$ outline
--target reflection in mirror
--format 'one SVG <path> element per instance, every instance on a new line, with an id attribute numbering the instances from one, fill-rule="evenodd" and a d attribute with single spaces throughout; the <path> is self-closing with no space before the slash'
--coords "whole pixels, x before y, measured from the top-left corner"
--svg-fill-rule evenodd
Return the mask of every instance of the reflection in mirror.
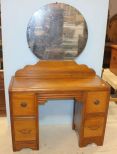
<path id="1" fill-rule="evenodd" d="M 85 20 L 81 13 L 73 7 L 69 5 L 62 3 L 52 3 L 42 7 L 36 12 L 34 14 L 31 18 L 28 25 L 27 30 L 27 39 L 29 46 L 29 47 L 36 56 L 41 59 L 61 59 L 59 60 L 65 59 L 65 60 L 69 59 L 73 59 L 79 55 L 83 50 L 86 44 L 88 36 L 87 27 Z"/>

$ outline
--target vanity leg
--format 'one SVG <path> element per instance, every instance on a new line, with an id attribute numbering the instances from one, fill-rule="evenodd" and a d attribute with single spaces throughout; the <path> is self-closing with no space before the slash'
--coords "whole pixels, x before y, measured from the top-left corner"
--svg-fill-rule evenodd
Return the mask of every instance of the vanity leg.
<path id="1" fill-rule="evenodd" d="M 37 145 L 37 149 L 34 150 L 39 150 L 39 142 L 40 144 L 39 135 L 39 106 L 40 105 L 36 104 L 36 133 L 37 131 L 36 139 Z M 36 99 L 37 99 L 37 98 L 36 97 Z"/>
<path id="2" fill-rule="evenodd" d="M 73 125 L 72 129 L 73 128 L 76 130 L 80 131 L 80 128 L 82 124 L 82 113 L 83 107 L 83 103 L 76 101 L 74 101 L 74 107 L 73 116 L 73 120 L 72 127 Z"/>
<path id="3" fill-rule="evenodd" d="M 75 115 L 75 101 L 74 99 L 73 110 L 73 114 L 72 125 L 72 129 L 75 130 L 75 125 L 74 121 Z"/>
<path id="4" fill-rule="evenodd" d="M 82 145 L 83 139 L 82 134 L 83 130 L 82 132 L 83 128 L 83 103 L 79 102 L 75 100 L 74 103 L 73 119 L 72 127 L 76 132 L 77 136 L 78 134 L 79 141 L 79 145 L 83 146 Z"/>

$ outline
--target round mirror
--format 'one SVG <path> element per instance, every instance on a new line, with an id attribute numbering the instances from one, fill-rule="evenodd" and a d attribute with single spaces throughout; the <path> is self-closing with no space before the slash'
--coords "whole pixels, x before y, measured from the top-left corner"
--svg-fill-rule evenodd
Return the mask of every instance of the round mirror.
<path id="1" fill-rule="evenodd" d="M 41 59 L 51 59 L 55 60 L 58 59 L 62 60 L 73 59 L 79 55 L 83 50 L 85 46 L 87 41 L 88 35 L 87 25 L 84 18 L 80 12 L 78 10 L 71 6 L 63 3 L 52 3 L 42 7 L 36 12 L 34 14 L 31 18 L 28 25 L 27 30 L 27 39 L 29 46 L 29 47 L 36 56 Z"/>

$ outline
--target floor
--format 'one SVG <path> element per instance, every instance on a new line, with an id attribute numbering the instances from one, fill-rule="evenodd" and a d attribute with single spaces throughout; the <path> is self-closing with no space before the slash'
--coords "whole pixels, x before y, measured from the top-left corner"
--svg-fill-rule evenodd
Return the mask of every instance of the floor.
<path id="1" fill-rule="evenodd" d="M 6 118 L 0 118 L 0 154 L 45 154 L 116 154 L 117 152 L 117 104 L 113 103 L 115 102 L 110 102 L 109 111 L 106 129 L 104 144 L 103 146 L 98 146 L 94 144 L 91 144 L 84 148 L 79 148 L 78 145 L 78 140 L 75 132 L 73 131 L 72 131 L 71 127 L 67 125 L 51 126 L 40 126 L 40 139 L 41 141 L 40 146 L 40 150 L 38 151 L 34 151 L 30 149 L 24 149 L 18 152 L 14 152 L 12 151 L 12 147 L 11 138 L 10 129 L 7 125 L 7 121 Z"/>

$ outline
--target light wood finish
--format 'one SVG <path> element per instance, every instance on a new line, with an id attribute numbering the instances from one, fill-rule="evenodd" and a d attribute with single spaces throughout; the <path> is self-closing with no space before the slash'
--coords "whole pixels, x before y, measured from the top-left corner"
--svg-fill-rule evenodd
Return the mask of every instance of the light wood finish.
<path id="1" fill-rule="evenodd" d="M 102 76 L 102 79 L 106 81 L 114 90 L 114 95 L 113 93 L 110 97 L 110 101 L 112 101 L 117 102 L 117 76 L 113 73 L 109 70 L 111 69 L 104 69 Z"/>
<path id="2" fill-rule="evenodd" d="M 98 137 L 103 135 L 103 129 L 104 117 L 94 117 L 96 118 L 91 117 L 91 118 L 85 120 L 84 127 L 84 137 L 87 137 L 85 138 L 90 137 L 94 137 L 98 136 Z"/>
<path id="3" fill-rule="evenodd" d="M 17 71 L 12 79 L 9 87 L 11 118 L 11 125 L 13 146 L 13 150 L 16 151 L 26 147 L 38 149 L 39 148 L 38 131 L 38 105 L 45 104 L 48 99 L 74 99 L 74 104 L 73 123 L 72 128 L 76 130 L 79 134 L 79 146 L 81 147 L 93 142 L 99 145 L 103 144 L 105 128 L 106 124 L 107 114 L 109 102 L 109 97 L 110 87 L 101 79 L 95 74 L 94 70 L 90 69 L 85 65 L 81 65 L 77 64 L 73 61 L 40 61 L 36 64 L 27 66 L 22 69 Z M 34 138 L 33 134 L 30 139 L 27 137 L 25 138 L 19 135 L 19 129 L 25 129 L 26 124 L 22 125 L 24 123 L 23 118 L 28 124 L 29 118 L 36 118 L 36 125 L 35 132 L 36 136 L 34 140 L 33 136 Z M 21 102 L 27 102 L 22 106 L 26 106 L 25 109 L 25 113 L 21 106 L 20 108 Z M 29 123 L 29 128 L 34 129 L 34 124 Z M 96 118 L 99 123 L 99 129 L 96 124 Z M 94 129 L 92 130 L 88 130 L 87 125 Z M 18 117 L 21 122 L 17 121 Z M 99 102 L 95 102 L 95 100 L 99 100 Z M 32 111 L 30 110 L 32 107 Z"/>
<path id="4" fill-rule="evenodd" d="M 91 113 L 102 112 L 106 112 L 106 104 L 108 96 L 107 97 L 108 93 L 105 91 L 101 92 L 89 92 L 87 93 L 86 108 L 86 113 Z"/>
<path id="5" fill-rule="evenodd" d="M 113 86 L 113 90 L 114 88 L 116 92 L 117 88 L 117 76 L 113 73 L 109 70 L 111 69 L 104 69 L 102 76 L 102 79 L 106 81 L 108 84 L 109 82 L 109 86 L 110 84 L 112 88 Z"/>
<path id="6" fill-rule="evenodd" d="M 28 94 L 24 93 L 20 93 L 16 94 L 18 93 L 13 93 L 13 94 L 12 98 L 13 97 L 12 101 L 13 105 L 13 115 L 16 116 L 22 116 L 20 115 L 24 116 L 28 116 L 28 115 L 30 116 L 31 114 L 31 116 L 36 114 L 35 99 L 35 95 L 32 93 L 26 93 Z"/>
<path id="7" fill-rule="evenodd" d="M 66 79 L 75 78 L 79 78 L 84 79 L 82 78 L 87 78 L 87 76 L 91 77 L 95 75 L 95 71 L 93 69 L 89 69 L 86 65 L 80 65 L 78 64 L 76 65 L 75 61 L 46 61 L 42 60 L 35 64 L 35 66 L 31 65 L 25 66 L 23 69 L 19 70 L 15 73 L 15 77 L 28 78 L 47 79 L 53 79 L 68 78 Z"/>
<path id="8" fill-rule="evenodd" d="M 117 97 L 113 98 L 114 97 L 110 97 L 110 101 L 116 102 L 117 104 Z"/>
<path id="9" fill-rule="evenodd" d="M 27 118 L 23 119 L 15 119 L 14 122 L 14 129 L 15 137 L 15 141 L 29 141 L 36 140 L 36 119 L 32 118 L 27 119 Z"/>
<path id="10" fill-rule="evenodd" d="M 117 75 L 117 45 L 112 45 L 111 48 L 112 48 L 112 52 L 110 66 L 110 71 L 116 75 Z"/>
<path id="11" fill-rule="evenodd" d="M 13 149 L 14 153 L 16 151 L 18 151 L 24 148 L 29 148 L 29 147 L 33 150 L 38 150 L 38 146 L 39 146 L 37 141 L 36 140 L 34 141 L 26 141 L 22 142 L 24 141 L 19 142 L 21 141 L 16 142 L 18 141 L 14 142 Z"/>

